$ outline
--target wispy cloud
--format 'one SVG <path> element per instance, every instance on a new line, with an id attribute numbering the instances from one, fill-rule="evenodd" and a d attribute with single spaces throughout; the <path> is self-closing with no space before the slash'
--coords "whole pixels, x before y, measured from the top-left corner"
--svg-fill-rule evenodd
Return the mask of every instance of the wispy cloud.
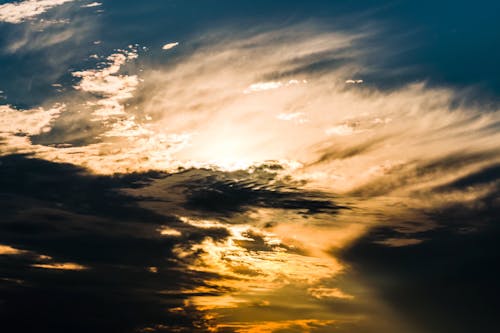
<path id="1" fill-rule="evenodd" d="M 447 88 L 429 88 L 423 83 L 408 85 L 389 91 L 345 84 L 363 65 L 363 34 L 318 33 L 310 26 L 295 34 L 294 28 L 242 36 L 238 39 L 225 40 L 212 36 L 204 37 L 195 42 L 200 46 L 195 53 L 186 55 L 173 66 L 147 68 L 139 75 L 132 73 L 120 74 L 124 64 L 139 57 L 135 50 L 121 51 L 109 56 L 105 67 L 74 72 L 73 76 L 81 79 L 74 87 L 88 96 L 87 105 L 92 111 L 88 118 L 107 127 L 100 137 L 100 145 L 79 148 L 80 154 L 65 155 L 69 150 L 58 152 L 57 156 L 79 164 L 80 156 L 87 154 L 86 164 L 95 170 L 145 170 L 155 168 L 174 170 L 180 166 L 216 166 L 224 168 L 244 168 L 270 159 L 303 166 L 292 170 L 295 177 L 323 187 L 327 184 L 338 192 L 350 192 L 375 183 L 376 179 L 393 178 L 400 170 L 419 167 L 441 156 L 474 152 L 495 151 L 498 147 L 489 128 L 499 122 L 498 111 L 482 112 L 481 108 L 457 104 L 459 93 Z M 414 186 L 434 186 L 460 176 L 480 166 L 482 162 L 463 166 L 452 173 L 442 169 L 429 179 L 418 177 L 399 186 L 408 190 Z M 334 62 L 342 58 L 342 67 L 326 65 L 319 70 L 315 67 L 319 59 Z M 99 151 L 99 159 L 90 158 Z M 103 168 L 101 163 L 116 166 Z M 442 171 L 443 177 L 436 177 Z"/>

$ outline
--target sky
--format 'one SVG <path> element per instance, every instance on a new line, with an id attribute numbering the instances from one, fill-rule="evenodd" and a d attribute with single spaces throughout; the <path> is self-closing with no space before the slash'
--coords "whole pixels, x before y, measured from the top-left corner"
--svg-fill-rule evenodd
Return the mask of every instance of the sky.
<path id="1" fill-rule="evenodd" d="M 0 321 L 5 332 L 73 332 L 134 333 L 157 332 L 278 333 L 304 332 L 379 333 L 495 332 L 500 306 L 499 271 L 500 159 L 500 26 L 498 1 L 351 1 L 101 0 L 24 0 L 0 2 Z"/>

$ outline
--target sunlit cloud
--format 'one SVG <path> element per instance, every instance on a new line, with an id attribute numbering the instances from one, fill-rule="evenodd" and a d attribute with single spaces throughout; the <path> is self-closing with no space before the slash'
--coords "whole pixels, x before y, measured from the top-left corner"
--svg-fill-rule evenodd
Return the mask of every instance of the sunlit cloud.
<path id="1" fill-rule="evenodd" d="M 349 77 L 363 65 L 357 60 L 363 53 L 362 35 L 317 32 L 312 28 L 306 28 L 297 36 L 286 30 L 271 31 L 220 42 L 210 36 L 195 42 L 202 45 L 195 53 L 185 55 L 172 66 L 167 65 L 155 68 L 145 68 L 141 75 L 120 73 L 129 61 L 141 61 L 136 46 L 109 55 L 103 68 L 77 71 L 72 74 L 81 80 L 74 87 L 81 93 L 90 94 L 86 105 L 93 110 L 88 118 L 108 129 L 99 137 L 100 143 L 69 150 L 34 149 L 47 158 L 57 155 L 57 160 L 79 164 L 85 161 L 85 166 L 99 172 L 158 169 L 173 170 L 179 167 L 218 167 L 226 170 L 244 168 L 270 160 L 287 161 L 304 167 L 287 170 L 296 178 L 308 181 L 311 186 L 329 187 L 337 192 L 362 191 L 368 194 L 367 185 L 385 177 L 396 178 L 401 170 L 416 169 L 441 156 L 477 152 L 492 152 L 499 149 L 490 128 L 499 121 L 498 111 L 482 112 L 477 107 L 457 104 L 458 93 L 446 88 L 428 88 L 422 83 L 404 86 L 390 91 L 381 91 L 374 88 L 346 89 L 345 83 Z M 394 189 L 407 190 L 414 184 L 419 188 L 437 186 L 481 167 L 484 161 L 479 161 L 462 166 L 453 172 L 444 169 L 442 178 L 438 168 L 430 178 L 410 177 Z M 352 61 L 343 66 L 313 71 L 307 70 L 319 54 L 330 59 L 351 57 Z M 293 47 L 287 47 L 293 35 Z"/>
<path id="2" fill-rule="evenodd" d="M 83 8 L 89 8 L 98 7 L 102 5 L 102 3 L 98 2 L 93 2 L 80 6 Z"/>
<path id="3" fill-rule="evenodd" d="M 158 230 L 162 236 L 180 236 L 181 234 L 181 232 L 175 229 L 173 229 L 168 227 L 164 227 Z"/>
<path id="4" fill-rule="evenodd" d="M 33 267 L 46 269 L 65 270 L 81 270 L 88 269 L 88 267 L 81 265 L 76 263 L 68 262 L 63 263 L 54 261 L 52 257 L 47 255 L 40 254 L 27 250 L 22 250 L 6 245 L 0 245 L 0 255 L 9 256 L 23 256 L 28 260 L 34 262 L 29 266 Z"/>
<path id="5" fill-rule="evenodd" d="M 330 135 L 337 135 L 341 136 L 352 135 L 355 131 L 351 126 L 347 125 L 343 124 L 345 125 L 341 125 L 328 128 L 325 130 L 325 134 Z"/>
<path id="6" fill-rule="evenodd" d="M 319 299 L 330 298 L 335 298 L 351 300 L 354 299 L 354 296 L 345 293 L 339 289 L 337 288 L 313 287 L 315 288 L 309 288 L 308 291 L 312 296 Z"/>
<path id="7" fill-rule="evenodd" d="M 283 86 L 284 85 L 280 82 L 264 82 L 260 83 L 256 83 L 251 85 L 246 89 L 245 88 L 244 93 L 248 93 L 261 91 L 277 89 Z"/>
<path id="8" fill-rule="evenodd" d="M 277 89 L 283 87 L 285 87 L 302 83 L 307 83 L 306 79 L 301 82 L 297 80 L 293 79 L 286 82 L 284 83 L 280 81 L 261 82 L 252 84 L 247 88 L 243 91 L 246 95 L 251 93 Z"/>
<path id="9" fill-rule="evenodd" d="M 7 105 L 2 105 L 0 108 L 0 138 L 4 141 L 0 143 L 3 145 L 0 155 L 5 155 L 13 153 L 31 153 L 37 148 L 31 143 L 30 136 L 48 132 L 51 128 L 51 124 L 60 116 L 61 112 L 65 110 L 65 105 L 55 105 L 49 109 L 40 108 L 28 110 L 19 110 Z"/>
<path id="10" fill-rule="evenodd" d="M 32 267 L 45 269 L 60 270 L 72 270 L 76 271 L 83 270 L 87 269 L 87 267 L 74 263 L 47 263 L 45 264 L 33 264 Z"/>
<path id="11" fill-rule="evenodd" d="M 0 255 L 15 255 L 24 253 L 25 251 L 14 248 L 10 246 L 4 245 L 0 245 Z"/>
<path id="12" fill-rule="evenodd" d="M 331 320 L 303 319 L 301 320 L 288 320 L 280 321 L 258 322 L 249 324 L 243 322 L 239 323 L 223 324 L 217 325 L 216 329 L 222 331 L 225 329 L 230 329 L 234 332 L 241 333 L 271 333 L 281 331 L 294 330 L 292 331 L 308 333 L 311 332 L 315 329 L 333 326 L 337 321 Z"/>
<path id="13" fill-rule="evenodd" d="M 44 13 L 54 7 L 67 3 L 75 0 L 26 0 L 24 1 L 16 2 L 0 5 L 0 21 L 16 24 L 20 23 L 24 21 L 35 17 L 39 15 Z"/>
<path id="14" fill-rule="evenodd" d="M 351 79 L 349 79 L 344 82 L 347 84 L 360 84 L 364 82 L 362 79 L 355 79 L 357 80 Z"/>
<path id="15" fill-rule="evenodd" d="M 110 55 L 106 60 L 108 61 L 107 67 L 101 69 L 72 72 L 73 77 L 82 78 L 75 87 L 75 89 L 90 93 L 102 98 L 94 102 L 88 102 L 97 105 L 96 109 L 93 113 L 93 115 L 108 119 L 110 116 L 125 115 L 121 101 L 132 97 L 135 90 L 138 84 L 138 79 L 136 75 L 118 75 L 119 70 L 126 62 L 137 58 L 137 52 L 134 48 Z"/>
<path id="16" fill-rule="evenodd" d="M 63 109 L 64 111 L 64 105 L 57 105 L 53 108 L 48 110 L 41 108 L 29 110 L 19 110 L 7 105 L 0 105 L 0 134 L 7 135 L 34 135 L 49 131 L 51 127 L 50 125 L 60 114 Z"/>
<path id="17" fill-rule="evenodd" d="M 216 274 L 216 278 L 206 281 L 207 290 L 184 291 L 192 296 L 188 300 L 189 304 L 201 310 L 216 313 L 222 309 L 235 308 L 254 303 L 256 298 L 263 297 L 279 290 L 284 287 L 293 284 L 313 288 L 320 280 L 329 279 L 342 272 L 343 266 L 333 258 L 320 250 L 306 254 L 296 251 L 296 246 L 307 250 L 309 245 L 300 241 L 308 242 L 310 239 L 301 238 L 297 243 L 290 242 L 294 234 L 285 238 L 280 238 L 284 234 L 265 231 L 254 226 L 242 224 L 232 225 L 217 221 L 203 220 L 197 220 L 181 217 L 183 222 L 197 227 L 211 229 L 226 229 L 230 235 L 227 239 L 220 241 L 209 238 L 200 243 L 187 246 L 183 245 L 176 247 L 175 252 L 179 259 L 187 264 L 191 270 Z M 315 297 L 336 296 L 348 299 L 350 296 L 337 289 L 325 289 L 311 289 L 310 293 Z M 220 293 L 220 290 L 234 290 L 231 294 Z M 325 246 L 324 251 L 329 248 Z M 246 326 L 251 327 L 251 323 Z"/>
<path id="18" fill-rule="evenodd" d="M 172 43 L 168 43 L 162 46 L 162 49 L 165 50 L 169 50 L 179 45 L 179 42 L 170 42 Z"/>
<path id="19" fill-rule="evenodd" d="M 281 120 L 288 121 L 296 121 L 300 123 L 306 122 L 308 120 L 302 116 L 306 115 L 305 114 L 301 112 L 296 112 L 292 113 L 282 113 L 277 115 L 276 118 Z"/>

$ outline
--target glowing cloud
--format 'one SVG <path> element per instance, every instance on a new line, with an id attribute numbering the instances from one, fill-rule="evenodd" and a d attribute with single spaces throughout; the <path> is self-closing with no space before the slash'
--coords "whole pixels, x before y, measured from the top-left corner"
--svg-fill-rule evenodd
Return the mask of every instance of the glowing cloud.
<path id="1" fill-rule="evenodd" d="M 364 82 L 363 80 L 359 79 L 353 80 L 355 79 L 349 79 L 344 82 L 347 84 L 360 84 Z"/>
<path id="2" fill-rule="evenodd" d="M 63 105 L 55 106 L 53 109 L 45 110 L 41 108 L 30 110 L 18 110 L 6 105 L 0 105 L 0 135 L 17 134 L 34 135 L 49 131 L 51 129 L 50 125 L 60 114 L 64 107 Z"/>
<path id="3" fill-rule="evenodd" d="M 87 269 L 87 267 L 74 263 L 48 263 L 46 264 L 33 264 L 32 267 L 45 269 L 62 270 L 74 270 L 76 271 L 83 270 Z"/>
<path id="4" fill-rule="evenodd" d="M 138 79 L 136 75 L 118 75 L 120 68 L 128 61 L 137 58 L 137 52 L 133 49 L 129 51 L 122 50 L 122 52 L 113 54 L 107 58 L 108 66 L 102 69 L 96 70 L 90 70 L 73 72 L 72 75 L 82 79 L 75 87 L 75 89 L 91 93 L 105 98 L 99 100 L 95 103 L 98 107 L 94 114 L 106 119 L 111 116 L 122 115 L 124 114 L 123 106 L 120 102 L 125 99 L 131 98 L 133 92 L 138 84 Z"/>
<path id="5" fill-rule="evenodd" d="M 120 73 L 127 62 L 138 58 L 137 46 L 116 52 L 108 57 L 106 67 L 73 72 L 73 76 L 81 79 L 75 86 L 92 111 L 88 118 L 105 128 L 97 143 L 75 149 L 56 150 L 45 147 L 31 147 L 38 155 L 87 166 L 97 172 L 103 172 L 158 169 L 171 171 L 181 167 L 205 167 L 231 170 L 248 167 L 270 160 L 302 166 L 284 171 L 295 178 L 307 181 L 311 187 L 318 186 L 339 192 L 357 191 L 365 195 L 382 190 L 380 180 L 385 178 L 385 191 L 406 191 L 436 186 L 473 171 L 487 163 L 494 163 L 495 159 L 475 160 L 452 171 L 436 170 L 432 176 L 422 173 L 417 177 L 411 176 L 413 170 L 443 156 L 470 153 L 494 155 L 500 141 L 488 128 L 500 120 L 497 110 L 484 112 L 478 108 L 455 103 L 460 95 L 451 89 L 427 87 L 422 83 L 403 86 L 388 92 L 369 87 L 362 89 L 347 89 L 345 79 L 362 66 L 356 58 L 363 53 L 362 34 L 355 35 L 319 32 L 303 26 L 298 35 L 291 28 L 221 40 L 213 35 L 193 42 L 201 46 L 174 64 L 143 69 L 141 75 Z M 308 70 L 320 55 L 330 60 L 352 58 L 345 66 L 313 71 Z M 10 133 L 17 125 L 20 119 L 8 124 Z M 41 129 L 29 133 L 39 133 Z"/>
<path id="6" fill-rule="evenodd" d="M 170 42 L 172 43 L 168 43 L 164 45 L 163 45 L 162 49 L 165 50 L 169 50 L 179 45 L 179 42 Z"/>
<path id="7" fill-rule="evenodd" d="M 16 255 L 24 253 L 25 251 L 20 250 L 12 247 L 11 246 L 3 245 L 0 244 L 0 255 Z"/>

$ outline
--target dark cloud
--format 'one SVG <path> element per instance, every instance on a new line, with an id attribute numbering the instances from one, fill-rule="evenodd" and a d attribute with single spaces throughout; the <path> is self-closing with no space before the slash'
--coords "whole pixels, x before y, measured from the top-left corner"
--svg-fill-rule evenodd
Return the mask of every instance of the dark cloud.
<path id="1" fill-rule="evenodd" d="M 408 322 L 422 332 L 486 332 L 495 330 L 500 304 L 500 290 L 497 282 L 500 277 L 498 265 L 500 250 L 498 239 L 500 235 L 499 221 L 500 211 L 499 192 L 498 188 L 469 204 L 451 204 L 425 213 L 439 226 L 431 230 L 416 232 L 409 235 L 396 228 L 388 226 L 376 228 L 345 251 L 342 256 L 359 273 L 359 278 L 378 292 L 380 297 L 384 300 Z M 498 174 L 493 173 L 494 167 L 456 182 L 455 187 L 498 178 Z M 422 240 L 422 242 L 403 246 L 391 246 L 382 240 L 404 240 L 409 237 Z"/>
<path id="2" fill-rule="evenodd" d="M 160 211 L 165 212 L 170 211 L 204 218 L 221 217 L 227 217 L 257 208 L 278 208 L 296 211 L 304 215 L 322 213 L 335 214 L 342 209 L 348 209 L 348 207 L 335 204 L 333 196 L 323 192 L 305 191 L 300 189 L 301 183 L 288 178 L 279 179 L 277 171 L 280 171 L 278 165 L 270 163 L 245 171 L 224 172 L 207 169 L 190 169 L 156 180 L 152 186 L 142 189 L 140 194 L 148 196 L 153 199 L 164 202 L 163 207 L 155 207 Z"/>
<path id="3" fill-rule="evenodd" d="M 193 272 L 184 265 L 196 259 L 196 253 L 180 261 L 172 250 L 177 246 L 187 248 L 208 238 L 224 240 L 229 234 L 225 227 L 200 228 L 183 223 L 172 213 L 177 205 L 196 216 L 225 216 L 257 207 L 275 207 L 294 210 L 308 214 L 319 212 L 335 213 L 339 208 L 330 199 L 321 197 L 320 193 L 302 193 L 296 188 L 288 188 L 282 183 L 266 187 L 266 183 L 276 175 L 271 171 L 257 171 L 252 174 L 241 172 L 227 173 L 208 170 L 191 170 L 171 175 L 155 172 L 108 176 L 99 176 L 88 173 L 85 169 L 71 165 L 50 162 L 23 155 L 13 155 L 0 158 L 0 198 L 3 208 L 0 214 L 1 245 L 17 249 L 18 253 L 0 255 L 0 314 L 2 326 L 6 331 L 27 332 L 35 330 L 40 332 L 131 332 L 140 328 L 154 328 L 158 331 L 202 332 L 206 324 L 203 313 L 182 305 L 187 296 L 181 290 L 195 289 L 215 277 L 213 273 Z M 240 241 L 239 246 L 253 250 L 272 250 L 260 235 L 249 232 L 254 242 Z M 156 186 L 166 191 L 177 187 L 182 195 L 173 202 L 151 189 Z M 45 268 L 35 265 L 51 265 L 60 263 L 74 263 L 87 268 L 78 270 Z M 183 231 L 179 236 L 161 236 L 158 229 L 166 226 Z M 157 211 L 142 207 L 147 202 L 159 204 L 164 208 Z M 221 294 L 226 291 L 212 288 L 210 293 Z M 182 306 L 183 311 L 168 311 Z M 142 195 L 127 194 L 125 190 L 138 193 Z M 258 273 L 247 271 L 247 275 Z"/>
<path id="4" fill-rule="evenodd" d="M 75 332 L 131 332 L 138 326 L 169 319 L 167 309 L 182 304 L 182 297 L 168 298 L 158 295 L 159 290 L 179 290 L 182 285 L 197 284 L 196 279 L 202 279 L 202 275 L 190 278 L 188 272 L 183 272 L 176 263 L 166 259 L 172 258 L 171 250 L 174 244 L 172 238 L 158 236 L 155 228 L 176 219 L 157 214 L 139 207 L 133 198 L 119 193 L 118 188 L 126 186 L 137 186 L 139 181 L 149 182 L 156 175 L 150 174 L 110 177 L 101 177 L 90 175 L 83 169 L 69 165 L 53 163 L 21 156 L 10 156 L 1 158 L 0 171 L 1 176 L 2 206 L 0 232 L 3 244 L 24 251 L 19 254 L 0 256 L 2 283 L 1 310 L 2 324 L 6 331 Z M 73 262 L 89 268 L 76 271 L 37 268 L 32 264 L 54 262 Z M 152 266 L 160 268 L 154 274 L 147 269 Z M 21 281 L 18 285 L 10 281 Z M 39 256 L 51 257 L 43 259 Z"/>

